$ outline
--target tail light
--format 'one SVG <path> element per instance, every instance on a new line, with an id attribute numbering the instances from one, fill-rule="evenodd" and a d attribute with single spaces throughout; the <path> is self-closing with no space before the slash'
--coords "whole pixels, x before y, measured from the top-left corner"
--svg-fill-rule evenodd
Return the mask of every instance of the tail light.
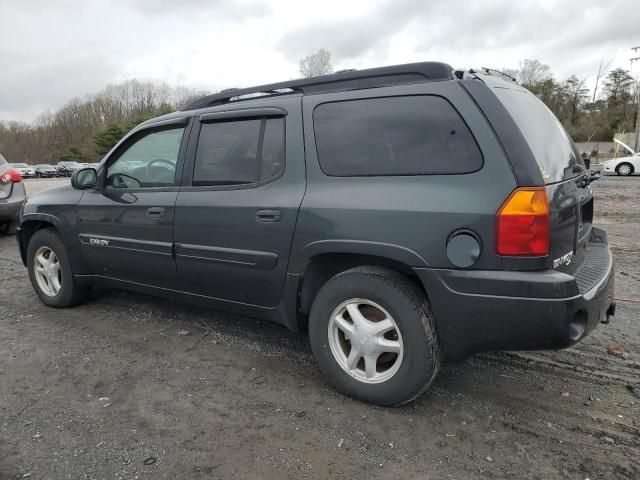
<path id="1" fill-rule="evenodd" d="M 538 188 L 520 188 L 515 190 L 502 205 L 496 216 L 496 253 L 500 255 L 513 256 L 543 256 L 549 254 L 550 231 L 549 208 L 545 187 Z"/>
<path id="2" fill-rule="evenodd" d="M 0 178 L 0 182 L 4 184 L 13 183 L 17 183 L 22 181 L 22 176 L 20 172 L 18 170 L 14 169 L 10 169 L 4 173 Z"/>

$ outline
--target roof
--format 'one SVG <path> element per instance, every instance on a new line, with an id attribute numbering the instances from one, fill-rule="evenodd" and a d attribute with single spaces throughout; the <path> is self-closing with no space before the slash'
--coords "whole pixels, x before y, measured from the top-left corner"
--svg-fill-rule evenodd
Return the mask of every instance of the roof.
<path id="1" fill-rule="evenodd" d="M 454 78 L 453 69 L 447 64 L 439 62 L 421 62 L 415 63 L 359 70 L 342 71 L 333 74 L 269 84 L 239 89 L 228 89 L 221 92 L 203 97 L 184 107 L 183 111 L 200 109 L 234 101 L 244 100 L 266 95 L 284 95 L 292 93 L 301 93 L 305 95 L 321 93 L 362 89 L 405 84 L 450 80 Z"/>

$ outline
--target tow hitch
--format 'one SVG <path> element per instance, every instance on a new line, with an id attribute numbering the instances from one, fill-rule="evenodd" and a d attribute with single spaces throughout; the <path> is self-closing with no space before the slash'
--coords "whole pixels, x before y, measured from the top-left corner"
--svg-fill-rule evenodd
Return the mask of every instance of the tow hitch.
<path id="1" fill-rule="evenodd" d="M 604 324 L 609 324 L 610 322 L 610 317 L 614 316 L 615 314 L 616 306 L 616 302 L 612 302 L 609 306 L 606 312 L 605 318 L 600 322 Z"/>

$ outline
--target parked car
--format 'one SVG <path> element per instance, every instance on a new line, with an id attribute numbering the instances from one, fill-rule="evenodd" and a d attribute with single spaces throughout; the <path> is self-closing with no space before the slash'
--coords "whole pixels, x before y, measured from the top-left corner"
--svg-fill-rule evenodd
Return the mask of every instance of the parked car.
<path id="1" fill-rule="evenodd" d="M 7 162 L 1 153 L 0 156 L 0 234 L 6 235 L 13 232 L 18 220 L 20 210 L 26 198 L 26 194 L 20 171 Z"/>
<path id="2" fill-rule="evenodd" d="M 61 176 L 65 176 L 70 177 L 74 171 L 75 171 L 79 168 L 79 164 L 74 161 L 59 161 L 56 167 Z"/>
<path id="3" fill-rule="evenodd" d="M 543 103 L 524 88 L 487 73 L 454 70 L 446 64 L 429 62 L 342 73 L 208 95 L 179 111 L 147 121 L 131 131 L 96 168 L 76 170 L 70 184 L 32 196 L 25 205 L 19 232 L 20 253 L 38 297 L 47 305 L 64 308 L 85 301 L 90 285 L 101 284 L 206 305 L 273 320 L 295 331 L 306 331 L 320 368 L 337 390 L 363 401 L 390 406 L 412 401 L 430 385 L 444 358 L 459 359 L 480 351 L 559 348 L 574 344 L 615 313 L 613 262 L 605 231 L 593 225 L 594 201 L 588 173 L 570 137 Z"/>
<path id="4" fill-rule="evenodd" d="M 54 166 L 46 164 L 35 165 L 36 176 L 42 178 L 49 178 L 61 176 L 59 172 Z"/>
<path id="5" fill-rule="evenodd" d="M 636 173 L 640 173 L 640 151 L 632 155 L 612 159 L 607 161 L 602 164 L 603 171 L 607 173 L 616 173 L 621 176 L 627 176 Z"/>
<path id="6" fill-rule="evenodd" d="M 35 177 L 36 175 L 36 171 L 34 167 L 29 165 L 25 163 L 12 163 L 9 165 L 17 170 L 18 170 L 23 178 L 28 178 Z"/>

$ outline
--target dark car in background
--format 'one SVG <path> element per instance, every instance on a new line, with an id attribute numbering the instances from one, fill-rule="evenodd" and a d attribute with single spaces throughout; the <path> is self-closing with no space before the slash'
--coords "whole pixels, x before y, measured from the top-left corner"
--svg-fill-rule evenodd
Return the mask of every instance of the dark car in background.
<path id="1" fill-rule="evenodd" d="M 96 168 L 76 170 L 69 184 L 34 195 L 25 204 L 18 235 L 21 255 L 37 295 L 47 306 L 66 307 L 85 301 L 92 285 L 117 287 L 210 306 L 269 319 L 309 335 L 311 348 L 322 372 L 339 391 L 364 401 L 387 406 L 405 404 L 420 395 L 434 379 L 444 358 L 459 360 L 481 351 L 550 349 L 572 346 L 615 313 L 613 259 L 605 231 L 594 225 L 592 179 L 570 137 L 550 110 L 526 88 L 487 73 L 455 70 L 443 63 L 428 62 L 341 73 L 219 93 L 201 98 L 182 110 L 143 123 L 126 135 Z"/>
<path id="2" fill-rule="evenodd" d="M 72 161 L 59 161 L 56 167 L 60 174 L 60 176 L 65 176 L 70 177 L 80 166 L 78 162 Z"/>
<path id="3" fill-rule="evenodd" d="M 25 163 L 10 163 L 11 166 L 20 172 L 21 176 L 24 178 L 32 178 L 36 176 L 36 171 L 34 167 Z"/>
<path id="4" fill-rule="evenodd" d="M 0 153 L 0 234 L 8 234 L 12 232 L 18 220 L 20 210 L 26 198 L 25 186 L 22 182 L 22 175 L 19 170 L 15 168 L 7 162 L 5 158 Z"/>
<path id="5" fill-rule="evenodd" d="M 35 166 L 36 177 L 43 178 L 48 178 L 59 177 L 60 175 L 59 171 L 54 166 L 47 164 L 40 164 Z"/>

